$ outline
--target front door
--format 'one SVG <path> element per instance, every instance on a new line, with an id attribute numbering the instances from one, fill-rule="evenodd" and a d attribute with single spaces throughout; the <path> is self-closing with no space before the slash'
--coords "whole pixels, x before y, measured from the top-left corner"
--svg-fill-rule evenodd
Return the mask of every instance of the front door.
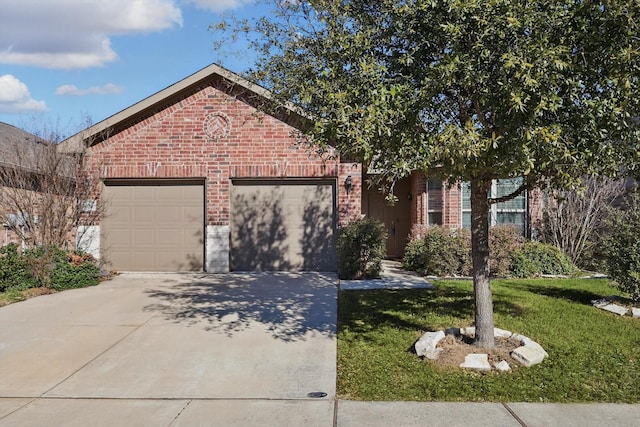
<path id="1" fill-rule="evenodd" d="M 404 250 L 406 246 L 411 226 L 411 191 L 410 178 L 404 178 L 396 183 L 394 193 L 398 199 L 395 204 L 389 204 L 385 199 L 385 195 L 375 188 L 367 190 L 366 197 L 367 207 L 366 211 L 369 218 L 375 219 L 383 223 L 388 235 L 386 247 L 388 258 L 401 258 L 404 254 Z"/>

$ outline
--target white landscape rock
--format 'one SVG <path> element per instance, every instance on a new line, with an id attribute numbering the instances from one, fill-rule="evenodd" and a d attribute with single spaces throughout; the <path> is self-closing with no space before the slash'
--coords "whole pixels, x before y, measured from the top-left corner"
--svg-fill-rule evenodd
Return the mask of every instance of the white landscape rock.
<path id="1" fill-rule="evenodd" d="M 607 304 L 607 305 L 600 307 L 601 309 L 623 316 L 627 314 L 629 310 L 627 308 L 620 306 L 616 304 Z"/>
<path id="2" fill-rule="evenodd" d="M 512 338 L 515 340 L 519 341 L 521 344 L 521 345 L 525 345 L 529 342 L 533 342 L 532 341 L 529 337 L 519 334 L 513 334 Z"/>
<path id="3" fill-rule="evenodd" d="M 501 361 L 496 363 L 495 362 L 494 366 L 496 370 L 502 372 L 506 372 L 511 370 L 510 366 L 508 362 L 504 360 Z"/>
<path id="4" fill-rule="evenodd" d="M 433 360 L 437 358 L 442 349 L 436 349 L 437 343 L 445 337 L 444 331 L 438 331 L 436 332 L 426 332 L 414 345 L 415 350 L 417 355 L 422 357 L 423 356 Z"/>
<path id="5" fill-rule="evenodd" d="M 465 358 L 464 362 L 460 366 L 461 368 L 472 369 L 483 371 L 491 371 L 491 366 L 488 361 L 488 354 L 468 354 Z"/>
<path id="6" fill-rule="evenodd" d="M 539 345 L 535 346 L 530 344 L 515 348 L 510 355 L 522 365 L 526 367 L 530 367 L 537 364 L 541 363 L 548 354 Z"/>
<path id="7" fill-rule="evenodd" d="M 509 338 L 513 335 L 512 332 L 498 328 L 494 328 L 494 337 L 499 338 Z"/>
<path id="8" fill-rule="evenodd" d="M 544 355 L 544 358 L 546 358 L 550 356 L 548 354 L 541 345 L 534 341 L 530 340 L 528 340 L 528 342 L 524 344 L 526 346 L 524 347 L 529 347 L 536 350 L 540 352 Z"/>
<path id="9" fill-rule="evenodd" d="M 632 314 L 634 318 L 640 318 L 640 308 L 632 308 Z"/>

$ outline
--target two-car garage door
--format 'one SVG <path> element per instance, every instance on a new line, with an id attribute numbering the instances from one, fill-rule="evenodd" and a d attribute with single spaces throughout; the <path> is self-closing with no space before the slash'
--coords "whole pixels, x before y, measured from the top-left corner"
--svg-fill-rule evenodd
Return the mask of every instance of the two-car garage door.
<path id="1" fill-rule="evenodd" d="M 314 271 L 336 271 L 335 235 L 336 221 L 336 195 L 335 180 L 311 180 L 251 181 L 234 181 L 231 187 L 229 261 L 232 270 L 247 271 L 305 270 Z M 108 267 L 117 271 L 203 271 L 205 256 L 205 235 L 204 231 L 205 195 L 203 180 L 186 181 L 136 180 L 106 180 L 103 193 L 106 210 L 101 222 L 101 254 Z M 224 248 L 208 248 L 207 252 L 218 252 Z"/>

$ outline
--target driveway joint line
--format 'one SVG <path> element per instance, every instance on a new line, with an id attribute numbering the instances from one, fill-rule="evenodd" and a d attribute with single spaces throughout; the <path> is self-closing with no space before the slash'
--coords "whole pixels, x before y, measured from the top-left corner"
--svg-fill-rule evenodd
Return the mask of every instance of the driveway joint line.
<path id="1" fill-rule="evenodd" d="M 507 403 L 503 402 L 502 403 L 503 407 L 507 410 L 516 421 L 523 427 L 528 427 L 526 423 L 511 409 Z"/>
<path id="2" fill-rule="evenodd" d="M 185 404 L 180 410 L 173 419 L 168 425 L 168 427 L 170 427 L 175 424 L 178 419 L 182 414 L 190 405 L 192 401 L 190 400 L 188 400 Z"/>
<path id="3" fill-rule="evenodd" d="M 108 352 L 127 338 L 132 334 L 137 331 L 144 326 L 149 322 L 155 318 L 152 316 L 144 322 L 133 329 L 128 333 L 111 345 L 94 357 L 81 366 L 66 377 L 50 388 L 42 393 L 39 397 L 46 397 L 45 395 L 51 392 L 58 387 L 68 380 L 80 371 L 96 360 L 100 357 Z"/>
<path id="4" fill-rule="evenodd" d="M 29 405 L 39 398 L 33 398 L 29 397 L 31 398 L 26 398 L 24 399 L 29 399 L 29 401 L 15 409 L 2 416 L 0 416 L 0 421 L 1 421 Z M 11 398 L 7 398 L 3 397 L 2 399 L 13 399 Z M 21 398 L 17 398 L 15 399 L 19 399 Z"/>

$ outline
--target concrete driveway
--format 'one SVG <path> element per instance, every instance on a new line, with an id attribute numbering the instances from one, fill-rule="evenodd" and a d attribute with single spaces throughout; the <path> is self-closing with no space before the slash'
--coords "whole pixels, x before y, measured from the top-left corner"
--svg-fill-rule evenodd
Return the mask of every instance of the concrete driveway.
<path id="1" fill-rule="evenodd" d="M 335 405 L 337 280 L 336 276 L 313 273 L 212 274 L 125 274 L 94 287 L 48 295 L 0 308 L 0 425 L 78 426 L 119 425 L 177 426 L 184 425 L 332 425 Z M 323 393 L 321 398 L 308 397 L 313 392 Z"/>

